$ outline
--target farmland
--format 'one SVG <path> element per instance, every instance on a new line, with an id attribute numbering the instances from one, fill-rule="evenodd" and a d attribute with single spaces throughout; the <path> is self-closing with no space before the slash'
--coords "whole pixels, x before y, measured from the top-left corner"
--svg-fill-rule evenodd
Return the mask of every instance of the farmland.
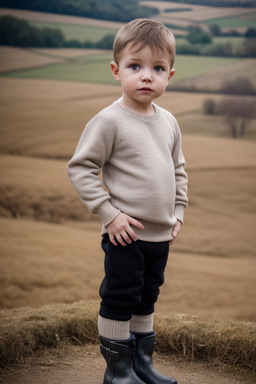
<path id="1" fill-rule="evenodd" d="M 71 23 L 61 23 L 39 22 L 30 22 L 30 24 L 38 28 L 42 28 L 44 27 L 61 29 L 66 39 L 70 40 L 71 39 L 76 39 L 83 43 L 86 39 L 93 42 L 96 42 L 102 39 L 105 35 L 110 34 L 116 35 L 117 29 L 98 26 L 70 24 Z"/>
<path id="2" fill-rule="evenodd" d="M 214 24 L 218 24 L 224 31 L 232 29 L 242 32 L 251 27 L 255 27 L 256 17 L 256 9 L 244 8 L 222 8 L 205 6 L 191 5 L 179 3 L 143 1 L 142 4 L 157 7 L 161 13 L 154 18 L 160 21 L 173 26 L 172 29 L 175 35 L 186 35 L 186 30 L 189 25 L 198 25 L 207 30 L 209 25 Z M 29 21 L 33 25 L 40 27 L 44 27 L 57 28 L 61 29 L 67 39 L 75 38 L 82 42 L 85 40 L 96 41 L 100 40 L 105 34 L 114 34 L 123 24 L 119 22 L 109 21 L 78 17 L 38 12 L 9 9 L 3 9 L 0 9 L 0 16 L 6 14 Z M 177 9 L 190 8 L 190 11 L 184 12 L 164 12 L 165 9 Z"/>
<path id="3" fill-rule="evenodd" d="M 255 27 L 255 9 L 243 8 L 222 8 L 207 6 L 202 6 L 189 4 L 162 2 L 143 1 L 143 5 L 151 5 L 156 7 L 160 10 L 160 14 L 155 17 L 158 20 L 162 22 L 184 27 L 187 27 L 192 24 L 200 25 L 218 24 L 226 29 L 233 28 L 242 28 Z M 168 9 L 183 8 L 190 8 L 190 11 L 176 12 L 164 12 L 164 10 L 170 8 Z"/>
<path id="4" fill-rule="evenodd" d="M 226 18 L 224 17 L 220 19 L 213 19 L 205 21 L 207 25 L 208 24 L 217 24 L 221 27 L 226 28 L 234 28 L 232 29 L 241 28 L 255 27 L 256 19 L 256 12 L 251 12 L 253 13 L 244 14 L 240 15 L 240 17 L 235 16 Z"/>
<path id="5" fill-rule="evenodd" d="M 1 50 L 3 59 L 0 65 L 1 72 L 0 76 L 12 78 L 45 79 L 72 81 L 103 84 L 116 85 L 109 69 L 109 63 L 112 59 L 111 53 L 107 51 L 64 49 L 49 50 L 45 49 L 33 49 L 27 50 L 1 47 Z M 234 80 L 241 74 L 250 78 L 255 88 L 256 85 L 255 70 L 255 59 L 216 58 L 178 55 L 175 62 L 176 73 L 169 87 L 170 91 L 174 85 L 176 89 L 183 88 L 189 89 L 194 87 L 200 90 L 209 92 L 211 90 L 215 91 L 221 88 L 224 80 Z M 17 58 L 14 62 L 13 57 Z"/>
<path id="6" fill-rule="evenodd" d="M 65 50 L 61 49 L 52 50 L 38 49 L 29 49 L 31 50 L 7 48 L 3 47 L 0 49 L 4 58 L 0 66 L 2 66 L 2 72 L 1 76 L 17 78 L 35 78 L 71 81 L 100 83 L 113 85 L 116 84 L 109 69 L 109 63 L 112 59 L 112 55 L 110 51 L 80 50 L 68 50 L 68 53 L 64 54 Z M 250 59 L 244 60 L 236 58 L 215 58 L 200 56 L 177 55 L 175 63 L 176 72 L 171 84 L 176 86 L 190 84 L 199 88 L 216 90 L 221 84 L 224 78 L 227 80 L 235 80 L 240 72 L 250 76 L 251 81 L 256 85 L 255 72 L 255 59 Z M 13 55 L 16 55 L 17 60 L 13 61 Z M 26 59 L 28 64 L 26 68 Z"/>
<path id="7" fill-rule="evenodd" d="M 28 11 L 22 10 L 10 9 L 0 8 L 0 16 L 8 14 L 9 15 L 19 18 L 34 22 L 46 22 L 54 23 L 79 25 L 90 26 L 94 26 L 92 27 L 98 26 L 102 28 L 106 28 L 119 29 L 123 24 L 123 23 L 111 21 L 93 19 L 84 17 L 79 17 L 63 15 L 46 13 L 42 12 Z"/>
<path id="8" fill-rule="evenodd" d="M 68 303 L 83 299 L 98 299 L 98 287 L 103 274 L 103 257 L 100 245 L 100 222 L 83 207 L 67 177 L 65 169 L 67 160 L 71 157 L 86 122 L 102 109 L 121 96 L 120 88 L 112 78 L 109 67 L 112 54 L 108 51 L 65 49 L 21 49 L 10 47 L 1 47 L 0 78 L 1 91 L 0 168 L 0 225 L 1 247 L 0 274 L 0 307 L 5 308 L 19 307 L 28 305 L 34 307 L 51 302 Z M 201 114 L 203 102 L 210 96 L 217 101 L 221 100 L 221 95 L 209 93 L 219 89 L 224 79 L 236 79 L 239 74 L 246 74 L 256 87 L 254 59 L 216 58 L 177 55 L 175 64 L 176 72 L 169 90 L 159 99 L 158 104 L 172 112 L 179 121 L 183 136 L 183 150 L 187 161 L 190 206 L 187 210 L 184 227 L 171 251 L 165 281 L 157 308 L 159 312 L 173 311 L 255 321 L 256 315 L 254 294 L 256 287 L 255 270 L 256 266 L 255 249 L 255 174 L 256 124 L 254 119 L 250 124 L 243 139 L 232 140 L 222 117 Z M 104 33 L 113 32 L 120 27 L 120 23 L 12 10 L 10 14 L 25 18 L 41 27 L 50 22 L 52 27 L 61 27 L 69 38 L 98 38 Z M 221 16 L 218 9 L 189 5 L 193 10 L 189 12 L 162 13 L 158 16 L 187 26 L 187 16 L 191 22 L 207 24 L 209 20 Z M 228 14 L 221 8 L 221 15 L 250 19 L 254 18 L 253 12 L 250 16 L 242 9 L 232 9 Z M 201 93 L 173 92 L 172 87 L 197 87 Z M 168 3 L 156 2 L 163 9 Z M 189 6 L 172 3 L 171 7 Z M 234 45 L 240 44 L 241 40 L 233 40 Z"/>
<path id="9" fill-rule="evenodd" d="M 101 109 L 120 96 L 120 87 L 113 84 L 101 84 L 75 81 L 23 78 L 10 78 L 2 73 L 1 83 L 1 122 L 0 141 L 1 163 L 1 258 L 0 279 L 1 285 L 0 304 L 3 309 L 27 305 L 36 306 L 51 302 L 71 302 L 82 299 L 98 299 L 98 285 L 103 273 L 102 253 L 99 238 L 100 222 L 82 206 L 66 175 L 65 166 L 74 151 L 78 139 L 86 122 Z M 255 180 L 255 123 L 252 124 L 244 140 L 235 141 L 229 138 L 221 119 L 201 115 L 202 103 L 208 95 L 167 91 L 159 100 L 159 105 L 172 111 L 180 123 L 183 134 L 183 149 L 186 157 L 190 182 L 189 188 L 190 206 L 187 211 L 184 228 L 172 251 L 166 273 L 166 280 L 157 309 L 161 312 L 173 310 L 194 314 L 217 316 L 228 318 L 255 320 L 254 291 L 256 287 L 255 272 Z M 52 64 L 43 60 L 62 60 L 67 66 L 75 60 L 83 59 L 84 71 L 88 70 L 86 61 L 90 56 L 95 61 L 99 56 L 107 62 L 110 57 L 104 52 L 97 52 L 70 50 L 16 50 L 17 58 L 22 55 L 22 65 L 29 73 L 33 64 L 46 71 Z M 2 48 L 5 57 L 4 72 L 15 55 L 14 49 Z M 190 60 L 186 67 L 192 69 Z M 213 95 L 216 100 L 221 96 Z M 241 231 L 241 225 L 247 230 Z M 227 60 L 226 67 L 231 67 Z"/>

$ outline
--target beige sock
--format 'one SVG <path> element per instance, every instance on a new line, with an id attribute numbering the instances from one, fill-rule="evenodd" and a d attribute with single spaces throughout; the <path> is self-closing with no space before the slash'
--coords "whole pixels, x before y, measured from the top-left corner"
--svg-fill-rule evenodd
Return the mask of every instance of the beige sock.
<path id="1" fill-rule="evenodd" d="M 130 321 L 120 321 L 104 318 L 99 315 L 98 318 L 98 327 L 99 335 L 112 340 L 126 340 L 130 338 Z"/>
<path id="2" fill-rule="evenodd" d="M 130 328 L 131 332 L 135 332 L 148 333 L 153 331 L 153 318 L 154 314 L 152 313 L 153 314 L 143 316 L 137 315 L 133 315 L 131 320 L 130 323 Z"/>

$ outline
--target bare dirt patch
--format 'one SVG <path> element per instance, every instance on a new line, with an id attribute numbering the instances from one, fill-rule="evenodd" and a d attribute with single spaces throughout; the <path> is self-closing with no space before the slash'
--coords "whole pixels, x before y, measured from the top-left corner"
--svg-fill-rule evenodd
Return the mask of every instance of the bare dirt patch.
<path id="1" fill-rule="evenodd" d="M 16 363 L 20 367 L 32 368 L 36 357 L 42 359 L 48 351 L 53 356 L 63 357 L 58 363 L 69 366 L 74 366 L 65 360 L 65 352 L 74 345 L 84 346 L 86 343 L 86 351 L 90 351 L 90 343 L 99 344 L 97 325 L 97 321 L 99 305 L 99 301 L 80 301 L 70 304 L 54 304 L 36 308 L 29 307 L 17 309 L 0 311 L 0 322 L 2 331 L 0 335 L 1 367 L 8 367 L 3 373 L 10 372 Z M 205 367 L 215 367 L 220 372 L 228 372 L 230 377 L 235 378 L 230 373 L 240 373 L 237 377 L 249 378 L 255 374 L 255 342 L 256 332 L 255 323 L 223 320 L 218 318 L 213 322 L 211 318 L 194 316 L 171 312 L 155 314 L 154 326 L 157 336 L 157 345 L 155 359 L 157 365 L 159 356 L 162 363 L 165 355 L 167 365 L 173 369 L 173 362 L 191 363 L 193 368 L 195 362 L 205 363 Z M 42 365 L 54 368 L 58 365 L 55 358 Z M 89 378 L 94 378 L 98 376 L 90 373 Z M 163 368 L 167 375 L 171 374 Z M 45 351 L 45 348 L 53 348 L 50 350 Z"/>
<path id="2" fill-rule="evenodd" d="M 26 384 L 38 384 L 55 383 L 68 384 L 72 383 L 81 384 L 101 384 L 105 369 L 105 362 L 99 351 L 99 346 L 95 345 L 77 346 L 67 345 L 67 344 L 57 349 L 47 349 L 36 354 L 31 358 L 30 362 L 22 367 L 10 367 L 3 371 L 0 380 L 6 384 L 20 384 L 26 382 Z M 180 384 L 214 384 L 212 383 L 224 384 L 254 384 L 254 378 L 248 375 L 241 374 L 237 372 L 226 371 L 221 368 L 215 368 L 205 364 L 183 362 L 179 359 L 160 354 L 154 354 L 154 364 L 157 370 L 163 374 L 176 378 Z"/>

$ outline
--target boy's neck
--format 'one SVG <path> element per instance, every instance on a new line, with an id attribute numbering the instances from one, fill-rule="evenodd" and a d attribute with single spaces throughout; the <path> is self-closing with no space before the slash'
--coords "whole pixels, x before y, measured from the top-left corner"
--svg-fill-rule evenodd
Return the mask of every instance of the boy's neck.
<path id="1" fill-rule="evenodd" d="M 131 102 L 127 102 L 127 101 L 123 96 L 118 103 L 124 108 L 130 111 L 140 115 L 147 116 L 153 116 L 155 113 L 155 109 L 152 103 L 147 104 L 143 103 L 137 103 L 139 102 L 134 103 L 130 101 Z"/>

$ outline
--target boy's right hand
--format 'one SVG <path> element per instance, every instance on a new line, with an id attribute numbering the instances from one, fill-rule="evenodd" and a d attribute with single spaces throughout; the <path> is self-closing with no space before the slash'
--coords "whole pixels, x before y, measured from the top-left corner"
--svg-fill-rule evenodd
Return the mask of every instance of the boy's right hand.
<path id="1" fill-rule="evenodd" d="M 131 225 L 136 227 L 140 229 L 144 229 L 144 225 L 135 219 L 121 212 L 111 223 L 106 226 L 107 232 L 108 232 L 111 243 L 117 247 L 118 243 L 125 247 L 127 242 L 129 244 L 133 242 L 131 241 L 136 241 L 137 237 L 131 226 Z"/>

